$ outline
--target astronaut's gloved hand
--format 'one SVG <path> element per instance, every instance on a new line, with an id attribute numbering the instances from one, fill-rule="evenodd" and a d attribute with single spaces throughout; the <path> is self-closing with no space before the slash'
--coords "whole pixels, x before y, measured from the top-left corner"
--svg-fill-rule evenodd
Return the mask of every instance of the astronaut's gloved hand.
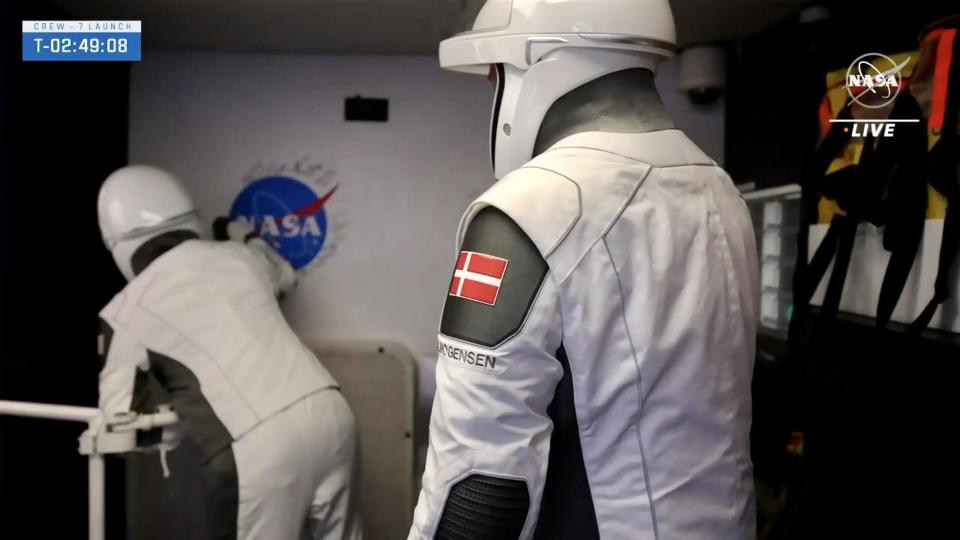
<path id="1" fill-rule="evenodd" d="M 107 414 L 105 420 L 108 425 L 113 426 L 125 426 L 134 422 L 138 419 L 139 413 L 132 411 L 120 411 Z"/>
<path id="2" fill-rule="evenodd" d="M 289 262 L 264 241 L 258 237 L 256 240 L 248 243 L 252 248 L 261 251 L 271 265 L 271 280 L 274 285 L 275 292 L 281 297 L 287 294 L 295 288 L 297 281 L 297 274 Z"/>
<path id="3" fill-rule="evenodd" d="M 166 426 L 162 428 L 162 435 L 160 444 L 158 446 L 165 450 L 171 450 L 176 449 L 185 437 L 183 429 L 178 423 L 174 425 Z"/>
<path id="4" fill-rule="evenodd" d="M 276 293 L 281 296 L 287 294 L 295 287 L 297 279 L 296 273 L 288 261 L 283 257 L 271 246 L 261 238 L 246 220 L 240 219 L 231 219 L 227 217 L 217 217 L 212 224 L 214 237 L 218 240 L 227 240 L 243 243 L 265 258 L 268 266 L 267 270 Z"/>
<path id="5" fill-rule="evenodd" d="M 213 238 L 219 241 L 225 241 L 230 240 L 245 243 L 251 239 L 259 236 L 246 220 L 238 219 L 234 219 L 224 216 L 220 216 L 215 219 L 212 225 Z"/>

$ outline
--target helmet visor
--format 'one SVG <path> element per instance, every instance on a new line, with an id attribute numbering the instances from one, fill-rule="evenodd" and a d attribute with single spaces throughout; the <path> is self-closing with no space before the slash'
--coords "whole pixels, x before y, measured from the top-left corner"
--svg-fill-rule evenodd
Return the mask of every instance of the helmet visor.
<path id="1" fill-rule="evenodd" d="M 133 229 L 125 233 L 108 238 L 104 237 L 104 241 L 107 247 L 112 250 L 115 245 L 121 241 L 133 239 L 148 235 L 161 230 L 171 229 L 185 224 L 198 222 L 199 214 L 194 210 L 189 211 L 158 222 L 153 224 Z"/>

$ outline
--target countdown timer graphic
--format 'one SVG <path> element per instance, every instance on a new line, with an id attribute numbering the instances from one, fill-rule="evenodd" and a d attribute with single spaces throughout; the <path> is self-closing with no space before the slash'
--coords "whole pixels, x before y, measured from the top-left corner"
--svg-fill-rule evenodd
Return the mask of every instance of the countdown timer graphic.
<path id="1" fill-rule="evenodd" d="M 328 218 L 325 206 L 337 189 L 336 185 L 320 195 L 308 184 L 289 176 L 270 176 L 253 181 L 238 194 L 230 210 L 230 218 L 246 220 L 259 235 L 288 260 L 295 269 L 302 269 L 315 260 L 322 251 L 326 243 L 328 230 Z"/>
<path id="2" fill-rule="evenodd" d="M 141 61 L 141 21 L 96 21 L 56 20 L 54 21 L 22 21 L 22 61 L 36 61 Z"/>

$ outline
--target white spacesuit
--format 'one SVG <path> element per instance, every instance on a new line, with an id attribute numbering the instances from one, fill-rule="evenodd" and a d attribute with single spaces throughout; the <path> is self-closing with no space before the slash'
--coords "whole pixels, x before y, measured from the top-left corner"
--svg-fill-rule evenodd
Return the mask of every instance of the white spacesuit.
<path id="1" fill-rule="evenodd" d="M 741 540 L 755 537 L 752 467 L 749 451 L 752 371 L 759 291 L 754 233 L 746 206 L 727 174 L 673 126 L 656 94 L 652 76 L 659 59 L 669 55 L 675 38 L 672 17 L 666 0 L 491 0 L 486 3 L 471 31 L 442 42 L 439 52 L 443 68 L 484 73 L 492 67 L 498 83 L 492 126 L 493 160 L 498 182 L 467 209 L 460 226 L 460 250 L 440 324 L 437 390 L 432 412 L 428 458 L 410 539 L 684 539 Z"/>
<path id="2" fill-rule="evenodd" d="M 174 177 L 154 167 L 129 166 L 114 173 L 102 184 L 98 204 L 102 237 L 129 283 L 102 311 L 104 366 L 100 375 L 100 408 L 110 415 L 137 409 L 153 383 L 163 388 L 180 420 L 180 427 L 200 450 L 210 536 L 219 539 L 293 540 L 303 538 L 355 539 L 360 537 L 355 484 L 356 437 L 354 419 L 333 378 L 287 326 L 274 295 L 292 283 L 293 271 L 266 243 L 252 235 L 240 242 L 198 241 L 199 224 L 189 197 Z"/>

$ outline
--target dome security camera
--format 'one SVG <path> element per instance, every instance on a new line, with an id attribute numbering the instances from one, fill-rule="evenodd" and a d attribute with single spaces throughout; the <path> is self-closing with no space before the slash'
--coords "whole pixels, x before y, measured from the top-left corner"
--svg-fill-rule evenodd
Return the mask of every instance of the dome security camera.
<path id="1" fill-rule="evenodd" d="M 722 47 L 714 45 L 701 45 L 688 48 L 682 51 L 679 57 L 679 75 L 678 90 L 687 93 L 693 103 L 700 106 L 708 106 L 718 102 L 727 84 L 726 52 Z"/>

